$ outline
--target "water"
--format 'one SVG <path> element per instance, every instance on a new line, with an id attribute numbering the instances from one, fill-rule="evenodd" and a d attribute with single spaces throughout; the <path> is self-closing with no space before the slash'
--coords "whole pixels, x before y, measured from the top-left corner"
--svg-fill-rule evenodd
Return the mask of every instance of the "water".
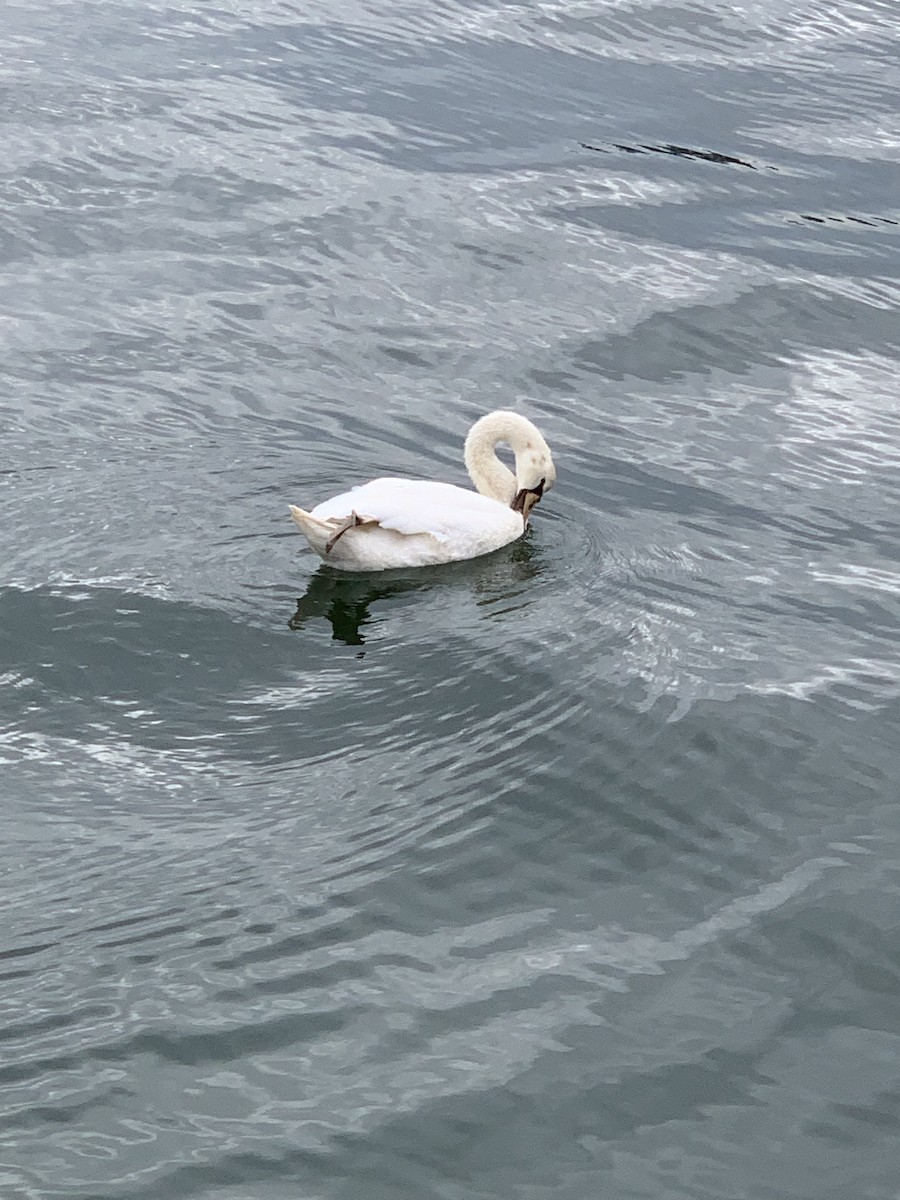
<path id="1" fill-rule="evenodd" d="M 411 0 L 43 4 L 22 0 L 3 13 L 0 550 L 0 896 L 0 1190 L 5 1200 L 278 1200 L 897 1199 L 900 1088 L 898 747 L 900 743 L 899 19 L 895 5 L 602 3 Z M 383 471 L 462 481 L 461 442 L 472 419 L 499 405 L 528 412 L 552 444 L 560 476 L 523 542 L 486 559 L 432 571 L 341 578 L 305 552 L 286 512 Z"/>

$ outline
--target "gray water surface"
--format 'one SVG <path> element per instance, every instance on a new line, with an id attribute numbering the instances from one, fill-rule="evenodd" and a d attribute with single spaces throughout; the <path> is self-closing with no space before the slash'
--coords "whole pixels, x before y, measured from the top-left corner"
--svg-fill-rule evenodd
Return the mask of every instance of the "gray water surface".
<path id="1" fill-rule="evenodd" d="M 0 1194 L 4 1200 L 895 1200 L 900 1193 L 900 506 L 900 13 L 892 3 L 673 4 L 672 0 L 323 0 L 19 3 L 0 25 L 0 336 L 0 900 Z M 495 406 L 527 412 L 551 442 L 560 475 L 523 541 L 490 557 L 441 569 L 342 577 L 309 554 L 286 513 L 383 472 L 464 482 L 461 445 L 471 421 Z"/>

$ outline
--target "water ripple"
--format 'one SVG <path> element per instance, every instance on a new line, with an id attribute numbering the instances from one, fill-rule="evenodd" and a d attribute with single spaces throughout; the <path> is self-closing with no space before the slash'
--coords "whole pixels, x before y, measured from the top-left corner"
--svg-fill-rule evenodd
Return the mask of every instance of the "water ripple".
<path id="1" fill-rule="evenodd" d="M 898 669 L 897 230 L 896 163 L 897 11 L 883 2 L 743 6 L 622 0 L 277 3 L 43 5 L 26 0 L 4 14 L 0 314 L 3 532 L 0 589 L 0 790 L 4 803 L 0 1191 L 42 1200 L 229 1196 L 229 1200 L 590 1195 L 699 1197 L 894 1195 L 883 1131 L 895 1128 Z M 560 474 L 523 541 L 493 556 L 441 570 L 341 578 L 304 551 L 285 510 L 384 472 L 464 482 L 461 445 L 470 422 L 492 407 L 519 407 L 546 431 Z"/>

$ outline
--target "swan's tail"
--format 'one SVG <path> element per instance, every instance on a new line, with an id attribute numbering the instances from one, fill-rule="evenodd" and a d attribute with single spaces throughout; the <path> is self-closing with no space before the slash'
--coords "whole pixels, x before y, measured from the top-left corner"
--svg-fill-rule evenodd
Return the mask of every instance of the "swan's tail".
<path id="1" fill-rule="evenodd" d="M 334 522 L 328 522 L 315 517 L 310 513 L 294 505 L 289 505 L 291 516 L 296 524 L 307 539 L 312 549 L 324 558 L 327 553 L 327 545 L 334 532 Z"/>

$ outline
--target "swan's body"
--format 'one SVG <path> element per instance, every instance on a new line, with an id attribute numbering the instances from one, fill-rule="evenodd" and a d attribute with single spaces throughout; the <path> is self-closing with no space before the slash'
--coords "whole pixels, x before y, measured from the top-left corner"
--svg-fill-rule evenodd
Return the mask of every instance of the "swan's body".
<path id="1" fill-rule="evenodd" d="M 480 419 L 471 429 L 465 444 L 465 462 L 477 492 L 446 483 L 381 477 L 323 502 L 309 512 L 291 505 L 291 514 L 313 549 L 333 566 L 343 570 L 367 571 L 440 564 L 484 555 L 517 539 L 525 530 L 532 507 L 555 481 L 555 470 L 549 448 L 534 424 L 517 414 L 498 410 Z M 516 457 L 516 475 L 499 460 L 494 449 L 500 441 L 509 444 Z"/>

